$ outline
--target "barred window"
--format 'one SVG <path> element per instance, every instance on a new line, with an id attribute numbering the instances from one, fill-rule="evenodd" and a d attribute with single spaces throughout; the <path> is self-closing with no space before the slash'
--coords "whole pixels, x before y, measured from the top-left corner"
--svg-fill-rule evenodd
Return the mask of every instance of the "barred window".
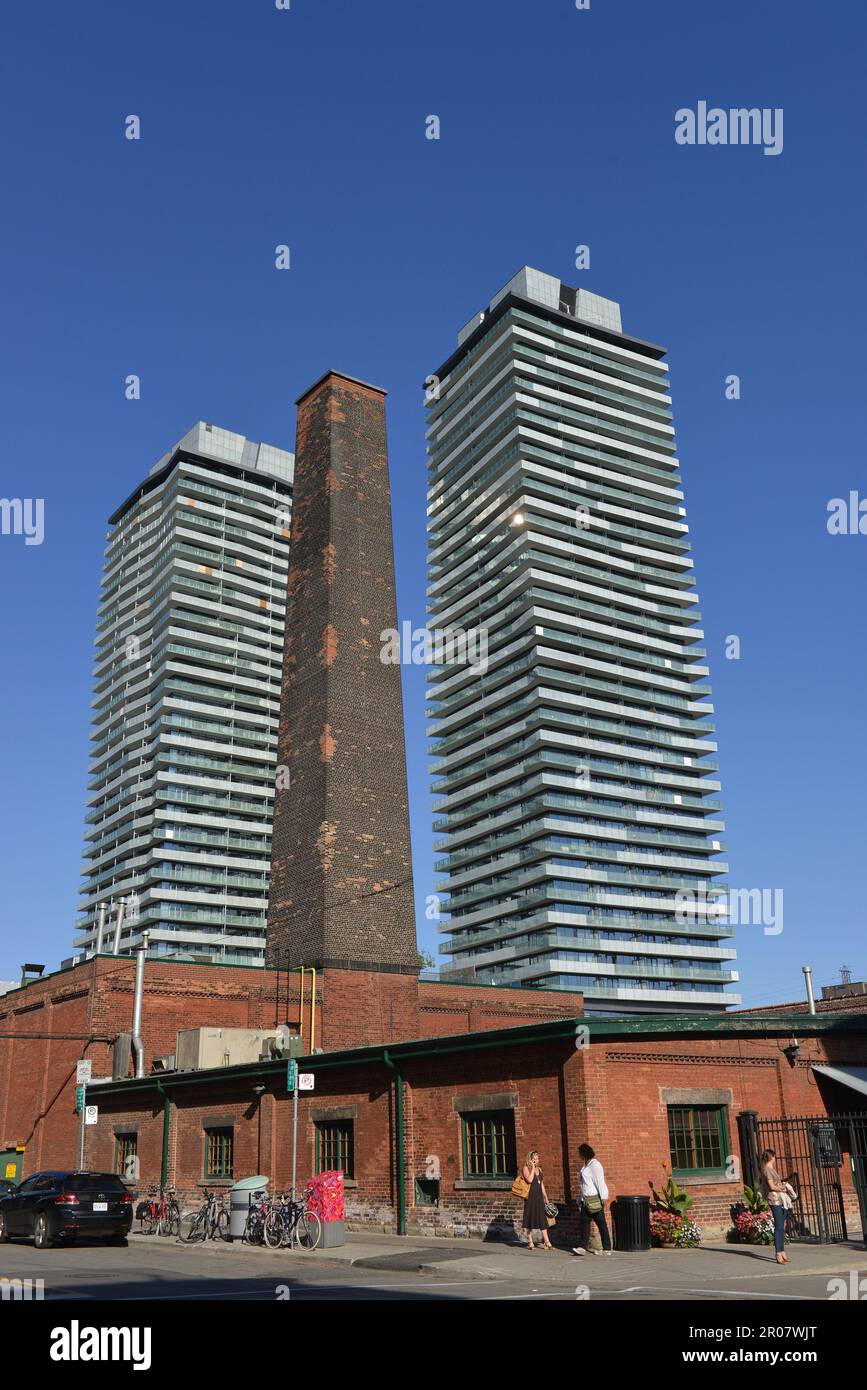
<path id="1" fill-rule="evenodd" d="M 718 1172 L 725 1169 L 728 1146 L 726 1106 L 668 1106 L 668 1116 L 670 1148 L 673 1171 L 684 1173 Z"/>
<path id="2" fill-rule="evenodd" d="M 233 1178 L 234 1142 L 233 1128 L 214 1128 L 205 1130 L 205 1179 L 229 1179 Z"/>
<path id="3" fill-rule="evenodd" d="M 472 1113 L 462 1115 L 464 1178 L 497 1178 L 514 1177 L 517 1170 L 514 1117 L 514 1111 L 505 1111 Z"/>
<path id="4" fill-rule="evenodd" d="M 138 1159 L 137 1150 L 138 1136 L 136 1132 L 116 1133 L 115 1140 L 115 1155 L 114 1172 L 128 1181 L 134 1182 L 138 1180 Z"/>
<path id="5" fill-rule="evenodd" d="M 316 1172 L 342 1171 L 346 1178 L 354 1178 L 354 1126 L 351 1120 L 320 1122 L 316 1124 Z"/>

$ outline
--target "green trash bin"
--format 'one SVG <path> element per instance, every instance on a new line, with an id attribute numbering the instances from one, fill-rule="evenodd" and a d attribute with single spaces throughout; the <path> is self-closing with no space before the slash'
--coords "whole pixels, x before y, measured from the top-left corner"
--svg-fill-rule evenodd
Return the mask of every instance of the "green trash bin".
<path id="1" fill-rule="evenodd" d="M 243 1239 L 250 1207 L 267 1194 L 269 1176 L 258 1175 L 242 1179 L 235 1183 L 230 1190 L 229 1240 Z"/>

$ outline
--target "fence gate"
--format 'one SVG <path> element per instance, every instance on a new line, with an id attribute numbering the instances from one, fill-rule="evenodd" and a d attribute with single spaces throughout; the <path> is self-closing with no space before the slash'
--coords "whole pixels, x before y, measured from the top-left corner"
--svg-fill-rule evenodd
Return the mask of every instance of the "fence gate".
<path id="1" fill-rule="evenodd" d="M 738 1123 L 744 1181 L 751 1186 L 757 1186 L 760 1178 L 760 1153 L 767 1148 L 775 1150 L 777 1171 L 792 1184 L 798 1196 L 789 1219 L 788 1232 L 791 1240 L 812 1243 L 832 1243 L 848 1240 L 841 1174 L 844 1163 L 851 1167 L 852 1182 L 858 1200 L 863 1232 L 867 1233 L 867 1111 L 809 1116 L 767 1118 L 747 1110 L 738 1116 Z"/>

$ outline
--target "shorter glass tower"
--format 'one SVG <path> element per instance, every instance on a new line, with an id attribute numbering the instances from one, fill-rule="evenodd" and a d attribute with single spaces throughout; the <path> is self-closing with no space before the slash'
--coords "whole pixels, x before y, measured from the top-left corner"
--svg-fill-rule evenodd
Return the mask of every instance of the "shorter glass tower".
<path id="1" fill-rule="evenodd" d="M 118 903 L 124 902 L 120 951 L 130 951 L 147 928 L 152 955 L 203 956 L 223 963 L 260 964 L 264 956 L 294 455 L 200 421 L 153 469 L 110 519 L 97 623 L 93 729 L 82 891 L 75 948 L 80 953 L 94 948 L 101 903 L 107 907 L 103 951 L 111 951 Z"/>

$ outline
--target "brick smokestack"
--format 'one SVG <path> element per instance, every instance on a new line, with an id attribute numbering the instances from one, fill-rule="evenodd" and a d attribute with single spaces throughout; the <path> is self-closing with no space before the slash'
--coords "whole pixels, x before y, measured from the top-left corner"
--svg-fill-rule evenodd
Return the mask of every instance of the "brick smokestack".
<path id="1" fill-rule="evenodd" d="M 297 433 L 266 956 L 267 963 L 417 973 L 400 666 L 380 662 L 381 632 L 397 626 L 384 391 L 331 371 L 298 399 Z"/>

